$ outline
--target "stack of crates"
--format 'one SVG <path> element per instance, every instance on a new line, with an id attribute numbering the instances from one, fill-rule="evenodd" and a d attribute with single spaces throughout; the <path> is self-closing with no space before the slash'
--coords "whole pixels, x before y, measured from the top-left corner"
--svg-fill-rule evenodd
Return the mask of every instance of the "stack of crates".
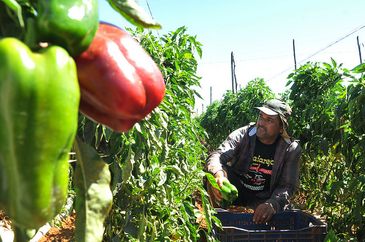
<path id="1" fill-rule="evenodd" d="M 226 210 L 217 209 L 217 217 L 222 221 L 222 229 L 216 228 L 215 231 L 217 239 L 224 242 L 263 241 L 267 242 L 268 241 L 272 242 L 276 241 L 285 242 L 292 242 L 296 241 L 301 242 L 323 242 L 327 233 L 327 225 L 323 222 L 311 215 L 300 210 L 289 210 L 275 214 L 272 218 L 271 221 L 265 224 L 255 224 L 253 221 L 253 214 L 241 213 L 233 213 Z"/>

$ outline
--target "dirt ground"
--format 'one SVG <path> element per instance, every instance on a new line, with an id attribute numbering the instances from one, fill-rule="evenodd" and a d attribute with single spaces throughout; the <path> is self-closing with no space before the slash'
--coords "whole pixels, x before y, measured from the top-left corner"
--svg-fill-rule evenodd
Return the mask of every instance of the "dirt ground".
<path id="1" fill-rule="evenodd" d="M 59 227 L 51 227 L 51 229 L 42 237 L 37 241 L 40 242 L 68 242 L 73 240 L 74 238 L 75 224 L 75 214 L 73 213 L 63 221 L 61 222 L 61 226 Z M 2 226 L 6 229 L 11 230 L 11 223 L 7 216 L 0 209 L 0 218 L 1 226 Z"/>
<path id="2" fill-rule="evenodd" d="M 74 239 L 75 223 L 75 213 L 73 213 L 63 221 L 60 227 L 61 228 L 53 227 L 38 241 L 41 242 L 46 242 L 50 241 L 65 242 L 71 241 Z"/>

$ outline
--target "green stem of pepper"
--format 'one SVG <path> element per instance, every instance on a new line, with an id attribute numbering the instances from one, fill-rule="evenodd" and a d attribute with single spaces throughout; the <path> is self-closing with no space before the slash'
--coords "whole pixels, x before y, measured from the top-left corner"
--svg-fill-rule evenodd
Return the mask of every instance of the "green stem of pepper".
<path id="1" fill-rule="evenodd" d="M 23 27 L 24 27 L 24 21 L 22 15 L 22 10 L 21 6 L 16 2 L 18 1 L 12 0 L 3 0 L 4 3 L 11 9 L 15 12 L 16 12 L 20 26 Z"/>

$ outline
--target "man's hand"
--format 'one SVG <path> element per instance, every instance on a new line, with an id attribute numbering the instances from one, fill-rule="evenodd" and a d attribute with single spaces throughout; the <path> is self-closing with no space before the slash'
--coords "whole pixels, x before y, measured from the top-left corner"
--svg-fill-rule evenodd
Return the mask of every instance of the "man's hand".
<path id="1" fill-rule="evenodd" d="M 253 220 L 254 222 L 258 224 L 261 223 L 265 223 L 269 221 L 275 213 L 275 209 L 273 207 L 271 203 L 262 203 L 264 204 L 260 204 L 256 209 L 254 213 Z"/>
<path id="2" fill-rule="evenodd" d="M 213 187 L 208 183 L 208 192 L 211 197 L 212 198 L 214 203 L 223 201 L 222 200 L 222 196 L 221 192 Z M 215 175 L 215 177 L 216 181 L 220 188 L 221 186 L 222 188 L 223 182 L 224 180 L 228 180 L 225 176 L 224 172 L 222 171 L 218 171 Z"/>

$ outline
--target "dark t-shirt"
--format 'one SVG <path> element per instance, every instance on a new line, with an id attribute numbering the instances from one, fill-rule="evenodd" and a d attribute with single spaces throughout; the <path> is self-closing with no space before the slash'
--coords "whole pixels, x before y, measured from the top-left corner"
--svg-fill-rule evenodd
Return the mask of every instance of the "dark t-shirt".
<path id="1" fill-rule="evenodd" d="M 257 192 L 266 191 L 270 190 L 270 183 L 272 171 L 272 168 L 274 161 L 275 152 L 278 139 L 272 144 L 268 145 L 264 144 L 257 138 L 256 141 L 254 153 L 252 163 L 249 168 L 248 172 L 243 176 L 241 176 L 242 192 L 244 194 L 242 198 L 244 203 L 249 203 L 254 198 Z"/>
<path id="2" fill-rule="evenodd" d="M 227 166 L 226 168 L 229 181 L 234 185 L 235 185 L 239 192 L 237 200 L 234 203 L 234 205 L 253 206 L 258 202 L 267 199 L 262 197 L 258 198 L 257 193 L 270 190 L 270 185 L 272 170 L 276 148 L 280 137 L 272 144 L 270 145 L 263 144 L 257 137 L 256 139 L 255 148 L 252 162 L 249 168 L 247 173 L 242 175 L 237 173 L 231 167 Z"/>

